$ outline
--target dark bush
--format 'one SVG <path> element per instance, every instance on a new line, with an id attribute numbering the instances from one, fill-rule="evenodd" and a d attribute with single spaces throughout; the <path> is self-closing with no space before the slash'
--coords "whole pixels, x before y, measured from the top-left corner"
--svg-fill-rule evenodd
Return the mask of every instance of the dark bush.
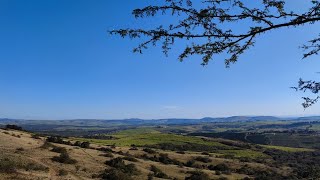
<path id="1" fill-rule="evenodd" d="M 185 166 L 189 167 L 193 167 L 194 163 L 195 165 L 195 160 L 192 159 L 192 160 L 187 161 L 185 164 Z"/>
<path id="2" fill-rule="evenodd" d="M 75 164 L 77 161 L 76 160 L 71 158 L 67 152 L 63 152 L 59 155 L 61 156 L 54 156 L 52 159 L 52 160 L 60 163 L 69 164 Z"/>
<path id="3" fill-rule="evenodd" d="M 41 139 L 41 137 L 37 134 L 33 134 L 30 136 L 34 139 Z"/>
<path id="4" fill-rule="evenodd" d="M 105 157 L 109 157 L 113 158 L 115 156 L 110 152 L 105 152 L 107 153 L 100 155 Z"/>
<path id="5" fill-rule="evenodd" d="M 208 169 L 217 171 L 226 172 L 230 171 L 230 169 L 226 164 L 222 163 L 215 166 L 211 166 L 213 165 L 208 166 Z"/>
<path id="6" fill-rule="evenodd" d="M 104 147 L 100 147 L 102 148 L 98 148 L 97 150 L 105 152 L 109 152 L 113 153 L 114 151 L 110 148 Z"/>
<path id="7" fill-rule="evenodd" d="M 80 146 L 82 148 L 90 148 L 90 143 L 88 142 L 82 142 Z"/>
<path id="8" fill-rule="evenodd" d="M 60 176 L 64 176 L 68 175 L 68 171 L 64 170 L 65 169 L 60 169 L 58 175 Z"/>
<path id="9" fill-rule="evenodd" d="M 22 147 L 18 147 L 20 148 L 16 148 L 16 151 L 24 151 L 24 148 Z"/>
<path id="10" fill-rule="evenodd" d="M 104 180 L 132 180 L 132 177 L 129 175 L 125 173 L 120 170 L 113 168 L 112 169 L 106 170 L 102 173 L 101 178 Z"/>
<path id="11" fill-rule="evenodd" d="M 62 138 L 58 136 L 51 136 L 47 137 L 46 141 L 54 143 L 64 144 L 64 142 Z"/>
<path id="12" fill-rule="evenodd" d="M 17 166 L 15 162 L 7 158 L 3 159 L 1 159 L 0 162 L 0 173 L 16 173 Z"/>
<path id="13" fill-rule="evenodd" d="M 133 162 L 137 162 L 139 161 L 135 158 L 131 156 L 126 156 L 124 157 L 123 158 L 123 159 L 129 161 Z"/>
<path id="14" fill-rule="evenodd" d="M 175 153 L 181 154 L 185 154 L 185 152 L 183 151 L 178 151 Z"/>
<path id="15" fill-rule="evenodd" d="M 208 163 L 213 161 L 207 157 L 206 157 L 199 156 L 194 159 L 197 161 L 201 161 L 199 162 Z"/>
<path id="16" fill-rule="evenodd" d="M 205 155 L 209 155 L 209 156 L 211 155 L 207 152 L 203 152 L 200 154 Z"/>
<path id="17" fill-rule="evenodd" d="M 193 172 L 188 172 L 192 175 L 190 176 L 185 178 L 185 180 L 210 180 L 209 176 L 205 173 L 201 171 L 191 171 Z"/>
<path id="18" fill-rule="evenodd" d="M 151 154 L 155 154 L 158 153 L 154 150 L 149 148 L 144 148 L 143 151 L 148 153 Z"/>
<path id="19" fill-rule="evenodd" d="M 138 150 L 138 148 L 136 147 L 132 147 L 128 150 Z"/>
<path id="20" fill-rule="evenodd" d="M 54 146 L 51 151 L 53 152 L 60 153 L 66 153 L 67 152 L 66 148 L 62 147 Z"/>
<path id="21" fill-rule="evenodd" d="M 54 145 L 47 141 L 45 141 L 43 145 L 40 146 L 40 148 L 45 149 L 47 149 L 51 147 L 56 147 Z"/>
<path id="22" fill-rule="evenodd" d="M 9 129 L 22 131 L 23 130 L 22 127 L 21 127 L 17 125 L 13 125 L 9 124 L 4 127 L 7 129 Z"/>
<path id="23" fill-rule="evenodd" d="M 75 146 L 79 146 L 80 147 L 81 146 L 81 142 L 80 141 L 76 141 L 73 145 Z"/>
<path id="24" fill-rule="evenodd" d="M 25 168 L 26 171 L 43 171 L 48 172 L 49 170 L 49 168 L 43 165 L 34 163 L 28 163 Z"/>
<path id="25" fill-rule="evenodd" d="M 135 166 L 134 164 L 130 164 L 126 165 L 121 157 L 116 157 L 118 158 L 111 159 L 110 161 L 106 161 L 106 165 L 108 165 L 117 169 L 118 170 L 119 170 L 130 175 L 134 175 L 139 173 L 139 172 Z"/>
<path id="26" fill-rule="evenodd" d="M 154 172 L 153 173 L 153 176 L 156 177 L 160 178 L 167 179 L 170 177 L 167 175 L 158 168 L 156 166 L 152 165 L 151 164 L 150 171 Z"/>

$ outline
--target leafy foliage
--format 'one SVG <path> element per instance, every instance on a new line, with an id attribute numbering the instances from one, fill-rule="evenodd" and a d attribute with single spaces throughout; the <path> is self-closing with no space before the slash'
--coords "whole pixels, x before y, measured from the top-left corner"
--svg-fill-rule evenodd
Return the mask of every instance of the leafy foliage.
<path id="1" fill-rule="evenodd" d="M 285 1 L 279 0 L 260 0 L 257 6 L 253 7 L 245 1 L 239 0 L 216 0 L 204 1 L 198 6 L 194 6 L 192 0 L 166 0 L 163 5 L 151 5 L 140 9 L 136 9 L 132 11 L 133 16 L 137 18 L 154 17 L 158 15 L 170 14 L 178 18 L 178 22 L 165 25 L 161 25 L 150 30 L 141 28 L 135 29 L 128 28 L 126 29 L 119 29 L 110 31 L 111 34 L 117 34 L 123 37 L 138 38 L 148 38 L 135 48 L 134 52 L 142 53 L 142 51 L 150 46 L 155 46 L 161 42 L 163 53 L 167 54 L 177 40 L 183 40 L 186 44 L 184 50 L 179 56 L 179 60 L 182 61 L 186 58 L 192 55 L 198 55 L 202 56 L 202 65 L 206 65 L 216 55 L 226 53 L 230 55 L 225 61 L 227 68 L 232 63 L 237 61 L 239 56 L 254 45 L 257 36 L 272 30 L 287 27 L 296 27 L 306 24 L 315 23 L 320 20 L 319 13 L 320 3 L 316 0 L 308 1 L 312 4 L 308 11 L 300 13 L 287 9 Z M 306 57 L 317 53 L 320 49 L 319 44 L 317 44 L 320 40 L 317 38 L 309 42 L 312 44 L 304 46 L 305 49 L 314 48 L 303 56 Z M 245 30 L 235 28 L 239 23 L 243 24 Z"/>
<path id="2" fill-rule="evenodd" d="M 194 6 L 192 0 L 166 0 L 163 5 L 152 5 L 139 9 L 135 9 L 132 13 L 135 18 L 140 18 L 153 17 L 160 15 L 170 14 L 179 20 L 172 23 L 160 25 L 151 29 L 139 28 L 134 29 L 130 28 L 118 29 L 110 31 L 111 34 L 119 35 L 122 37 L 139 38 L 144 40 L 132 51 L 141 53 L 150 46 L 156 46 L 160 44 L 163 52 L 167 55 L 174 45 L 179 40 L 185 44 L 184 50 L 180 54 L 178 58 L 181 62 L 190 56 L 197 55 L 202 57 L 202 65 L 207 65 L 209 61 L 222 54 L 227 54 L 228 56 L 225 60 L 226 67 L 229 67 L 231 63 L 237 62 L 239 56 L 255 45 L 256 38 L 260 35 L 270 31 L 282 28 L 295 28 L 307 24 L 314 24 L 320 21 L 320 2 L 317 0 L 307 0 L 309 9 L 304 12 L 289 8 L 284 0 L 259 0 L 256 6 L 247 3 L 250 1 L 236 0 L 216 0 L 202 1 L 200 5 Z M 320 53 L 320 35 L 301 47 L 306 51 L 303 55 L 303 59 L 316 54 Z M 304 91 L 308 89 L 317 95 L 319 90 L 319 82 L 301 81 L 296 89 Z M 303 97 L 304 101 L 302 104 L 305 109 L 318 101 L 319 96 L 315 98 Z M 237 28 L 238 24 L 242 24 L 243 28 Z"/>

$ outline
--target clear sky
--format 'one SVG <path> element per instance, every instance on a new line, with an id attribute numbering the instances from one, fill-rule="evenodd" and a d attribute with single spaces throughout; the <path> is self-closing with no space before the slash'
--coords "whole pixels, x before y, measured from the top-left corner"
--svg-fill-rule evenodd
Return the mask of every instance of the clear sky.
<path id="1" fill-rule="evenodd" d="M 205 67 L 201 66 L 199 57 L 193 57 L 182 63 L 176 59 L 178 53 L 174 49 L 167 58 L 163 55 L 160 48 L 151 48 L 142 55 L 132 53 L 132 49 L 139 41 L 119 38 L 107 35 L 107 30 L 124 27 L 132 27 L 140 25 L 147 27 L 163 22 L 163 18 L 136 20 L 131 16 L 131 9 L 142 7 L 153 1 L 141 0 L 124 0 L 120 1 L 96 0 L 0 0 L 0 117 L 16 118 L 57 119 L 88 118 L 110 119 L 131 118 L 193 118 L 241 115 L 275 115 L 280 116 L 311 115 L 320 114 L 318 104 L 306 110 L 302 109 L 300 96 L 304 95 L 289 88 L 296 85 L 299 78 L 312 79 L 319 79 L 320 63 L 318 55 L 305 60 L 301 60 L 302 52 L 298 47 L 319 33 L 320 27 L 310 26 L 306 28 L 288 29 L 270 32 L 259 37 L 255 47 L 241 57 L 239 62 L 226 69 L 224 65 L 223 59 L 217 59 Z M 305 1 L 295 0 L 290 0 L 290 7 L 300 8 L 305 7 Z"/>

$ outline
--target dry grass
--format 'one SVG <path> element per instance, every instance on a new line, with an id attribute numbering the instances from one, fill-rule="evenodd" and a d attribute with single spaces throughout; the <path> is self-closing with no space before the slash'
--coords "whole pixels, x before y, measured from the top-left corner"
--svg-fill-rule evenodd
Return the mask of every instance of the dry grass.
<path id="1" fill-rule="evenodd" d="M 52 147 L 50 144 L 43 147 L 44 141 L 43 139 L 33 139 L 30 134 L 23 132 L 9 131 L 3 134 L 4 130 L 0 130 L 0 154 L 8 157 L 19 158 L 14 161 L 23 162 L 23 164 L 33 163 L 28 170 L 22 165 L 17 165 L 16 171 L 13 173 L 0 173 L 0 179 L 68 179 L 72 180 L 79 179 L 90 180 L 94 176 L 100 173 L 108 167 L 104 163 L 113 158 L 111 157 L 100 156 L 104 153 L 94 149 L 85 149 L 73 146 L 57 144 L 52 144 L 55 146 L 62 147 L 66 149 L 71 158 L 77 160 L 77 164 L 62 164 L 51 160 L 52 157 L 60 155 L 59 153 L 51 151 Z M 151 173 L 150 166 L 154 165 L 170 177 L 183 180 L 187 176 L 189 176 L 188 171 L 195 171 L 195 168 L 173 165 L 166 165 L 161 163 L 139 158 L 141 155 L 146 154 L 140 147 L 138 150 L 130 150 L 130 147 L 123 146 L 113 149 L 116 153 L 113 153 L 114 157 L 125 157 L 116 152 L 128 152 L 137 158 L 138 162 L 133 162 L 125 160 L 125 163 L 134 163 L 141 173 L 133 179 L 147 179 L 147 175 Z M 186 152 L 185 154 L 181 154 L 171 151 L 156 150 L 159 153 L 167 153 L 171 159 L 172 158 L 184 163 L 193 158 L 200 156 L 208 157 L 213 161 L 205 164 L 208 165 L 215 165 L 221 163 L 226 163 L 232 167 L 240 167 L 244 165 L 244 163 L 237 160 L 231 160 L 222 158 L 218 158 L 214 156 L 210 157 L 206 155 L 201 155 L 201 152 Z M 206 170 L 202 170 L 206 173 L 213 179 L 217 179 L 221 177 L 226 177 L 229 179 L 241 179 L 247 176 L 233 173 L 229 175 L 215 175 L 215 171 Z M 246 163 L 252 166 L 261 166 L 261 168 L 265 168 L 263 164 Z M 14 137 L 11 135 L 12 133 L 19 134 L 21 138 Z M 19 148 L 24 148 L 16 154 L 13 153 Z M 101 145 L 91 144 L 92 147 L 96 148 Z M 200 162 L 196 162 L 201 165 L 205 163 Z"/>

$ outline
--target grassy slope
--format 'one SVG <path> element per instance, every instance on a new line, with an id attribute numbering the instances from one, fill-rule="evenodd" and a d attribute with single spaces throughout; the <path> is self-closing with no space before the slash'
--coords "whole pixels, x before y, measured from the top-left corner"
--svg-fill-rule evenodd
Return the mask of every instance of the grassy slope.
<path id="1" fill-rule="evenodd" d="M 264 145 L 260 145 L 266 148 L 275 149 L 284 151 L 289 152 L 301 152 L 310 151 L 314 151 L 313 149 L 303 148 L 298 148 L 288 147 L 280 146 Z"/>
<path id="2" fill-rule="evenodd" d="M 82 139 L 80 138 L 81 141 L 86 140 L 93 143 L 104 145 L 110 145 L 114 144 L 117 146 L 129 146 L 133 144 L 137 145 L 138 146 L 149 145 L 153 145 L 163 143 L 181 144 L 190 143 L 206 145 L 213 146 L 220 146 L 229 147 L 218 142 L 210 141 L 205 141 L 200 138 L 196 137 L 178 135 L 174 134 L 169 134 L 161 133 L 158 131 L 154 130 L 150 128 L 140 128 L 138 129 L 134 129 L 122 131 L 114 134 L 113 136 L 119 139 L 106 140 L 92 139 Z"/>

